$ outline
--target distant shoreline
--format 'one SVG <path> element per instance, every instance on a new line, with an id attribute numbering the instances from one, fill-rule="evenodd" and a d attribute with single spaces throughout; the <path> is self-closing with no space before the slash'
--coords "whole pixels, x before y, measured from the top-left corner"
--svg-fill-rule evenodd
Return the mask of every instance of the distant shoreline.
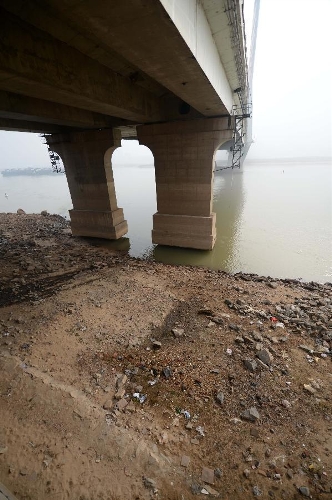
<path id="1" fill-rule="evenodd" d="M 332 158 L 326 157 L 312 157 L 308 158 L 295 158 L 251 159 L 245 159 L 245 165 L 262 165 L 267 164 L 271 165 L 290 164 L 330 164 L 332 167 Z M 50 168 L 35 168 L 29 167 L 27 168 L 21 168 L 5 169 L 0 172 L 4 177 L 21 176 L 54 176 L 60 174 L 55 172 Z M 137 167 L 138 168 L 153 168 L 154 164 L 135 164 L 128 164 L 114 165 L 114 167 L 129 168 Z M 225 166 L 229 163 L 224 160 L 216 160 L 216 164 L 218 167 Z"/>
<path id="2" fill-rule="evenodd" d="M 48 175 L 53 176 L 51 175 L 56 175 L 58 174 L 51 169 L 49 168 L 29 168 L 19 169 L 15 168 L 17 169 L 6 169 L 1 171 L 1 174 L 6 177 L 13 176 L 35 176 Z"/>

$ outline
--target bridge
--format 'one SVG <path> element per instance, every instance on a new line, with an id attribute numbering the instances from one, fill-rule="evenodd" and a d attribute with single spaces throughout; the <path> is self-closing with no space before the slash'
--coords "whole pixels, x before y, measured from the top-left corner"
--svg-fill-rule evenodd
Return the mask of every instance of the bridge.
<path id="1" fill-rule="evenodd" d="M 111 161 L 113 151 L 121 145 L 121 139 L 134 138 L 151 149 L 154 157 L 157 201 L 157 212 L 153 218 L 152 241 L 157 244 L 212 250 L 216 238 L 215 215 L 212 211 L 212 190 L 215 152 L 220 148 L 232 146 L 232 166 L 240 166 L 250 111 L 248 107 L 250 101 L 243 8 L 243 0 L 123 0 L 0 0 L 0 129 L 44 133 L 55 168 L 59 156 L 64 165 L 73 205 L 70 215 L 73 235 L 117 239 L 127 233 L 127 224 L 122 210 L 117 204 Z"/>

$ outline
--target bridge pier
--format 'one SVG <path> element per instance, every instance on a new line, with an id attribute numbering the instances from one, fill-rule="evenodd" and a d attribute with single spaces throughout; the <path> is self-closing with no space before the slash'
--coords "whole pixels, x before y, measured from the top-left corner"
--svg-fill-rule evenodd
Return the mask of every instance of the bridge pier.
<path id="1" fill-rule="evenodd" d="M 115 129 L 70 132 L 65 134 L 54 134 L 46 136 L 49 147 L 61 157 L 65 168 L 69 188 L 74 209 L 70 211 L 72 235 L 77 236 L 84 236 L 111 239 L 118 239 L 128 232 L 127 223 L 123 215 L 123 210 L 117 206 L 117 202 L 114 183 L 111 160 L 113 151 L 121 145 L 121 132 Z"/>
<path id="2" fill-rule="evenodd" d="M 206 250 L 211 250 L 215 244 L 216 234 L 216 215 L 212 211 L 212 200 L 214 157 L 217 149 L 225 142 L 232 138 L 232 132 L 228 118 L 208 118 L 196 120 L 137 126 L 139 143 L 148 146 L 154 155 L 157 201 L 157 212 L 153 217 L 152 241 L 156 244 L 192 248 Z"/>

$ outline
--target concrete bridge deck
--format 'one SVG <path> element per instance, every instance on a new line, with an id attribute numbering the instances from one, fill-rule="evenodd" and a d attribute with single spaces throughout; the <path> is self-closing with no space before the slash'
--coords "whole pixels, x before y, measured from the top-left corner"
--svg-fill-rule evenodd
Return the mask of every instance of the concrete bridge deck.
<path id="1" fill-rule="evenodd" d="M 0 0 L 0 129 L 48 133 L 48 145 L 63 159 L 74 208 L 71 214 L 73 235 L 119 238 L 128 230 L 122 211 L 117 205 L 111 162 L 112 151 L 121 144 L 121 137 L 134 136 L 150 148 L 155 158 L 157 201 L 158 211 L 154 218 L 153 241 L 157 243 L 205 249 L 212 249 L 215 239 L 215 217 L 212 211 L 212 190 L 214 155 L 217 149 L 232 138 L 234 124 L 231 117 L 233 106 L 240 106 L 248 97 L 247 72 L 243 10 L 243 0 L 132 0 L 120 1 L 86 0 L 80 3 L 73 0 Z"/>

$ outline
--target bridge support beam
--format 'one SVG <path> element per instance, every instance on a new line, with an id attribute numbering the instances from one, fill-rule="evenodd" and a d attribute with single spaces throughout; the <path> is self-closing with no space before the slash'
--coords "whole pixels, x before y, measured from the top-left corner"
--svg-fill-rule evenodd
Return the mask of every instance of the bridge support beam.
<path id="1" fill-rule="evenodd" d="M 154 155 L 157 199 L 157 212 L 153 218 L 152 242 L 158 244 L 207 250 L 211 250 L 215 244 L 216 234 L 216 217 L 212 210 L 212 197 L 214 158 L 215 152 L 222 144 L 232 138 L 232 130 L 228 118 L 208 118 L 196 120 L 148 125 L 144 125 L 137 128 L 138 138 L 140 143 L 149 147 Z"/>
<path id="2" fill-rule="evenodd" d="M 121 145 L 121 133 L 117 130 L 108 129 L 79 132 L 73 132 L 66 134 L 54 134 L 47 136 L 47 142 L 51 150 L 55 151 L 62 159 L 65 169 L 74 210 L 70 210 L 72 235 L 77 236 L 84 236 L 111 239 L 117 239 L 127 233 L 128 229 L 126 220 L 124 220 L 123 211 L 117 204 L 112 168 L 111 159 L 113 151 Z"/>

